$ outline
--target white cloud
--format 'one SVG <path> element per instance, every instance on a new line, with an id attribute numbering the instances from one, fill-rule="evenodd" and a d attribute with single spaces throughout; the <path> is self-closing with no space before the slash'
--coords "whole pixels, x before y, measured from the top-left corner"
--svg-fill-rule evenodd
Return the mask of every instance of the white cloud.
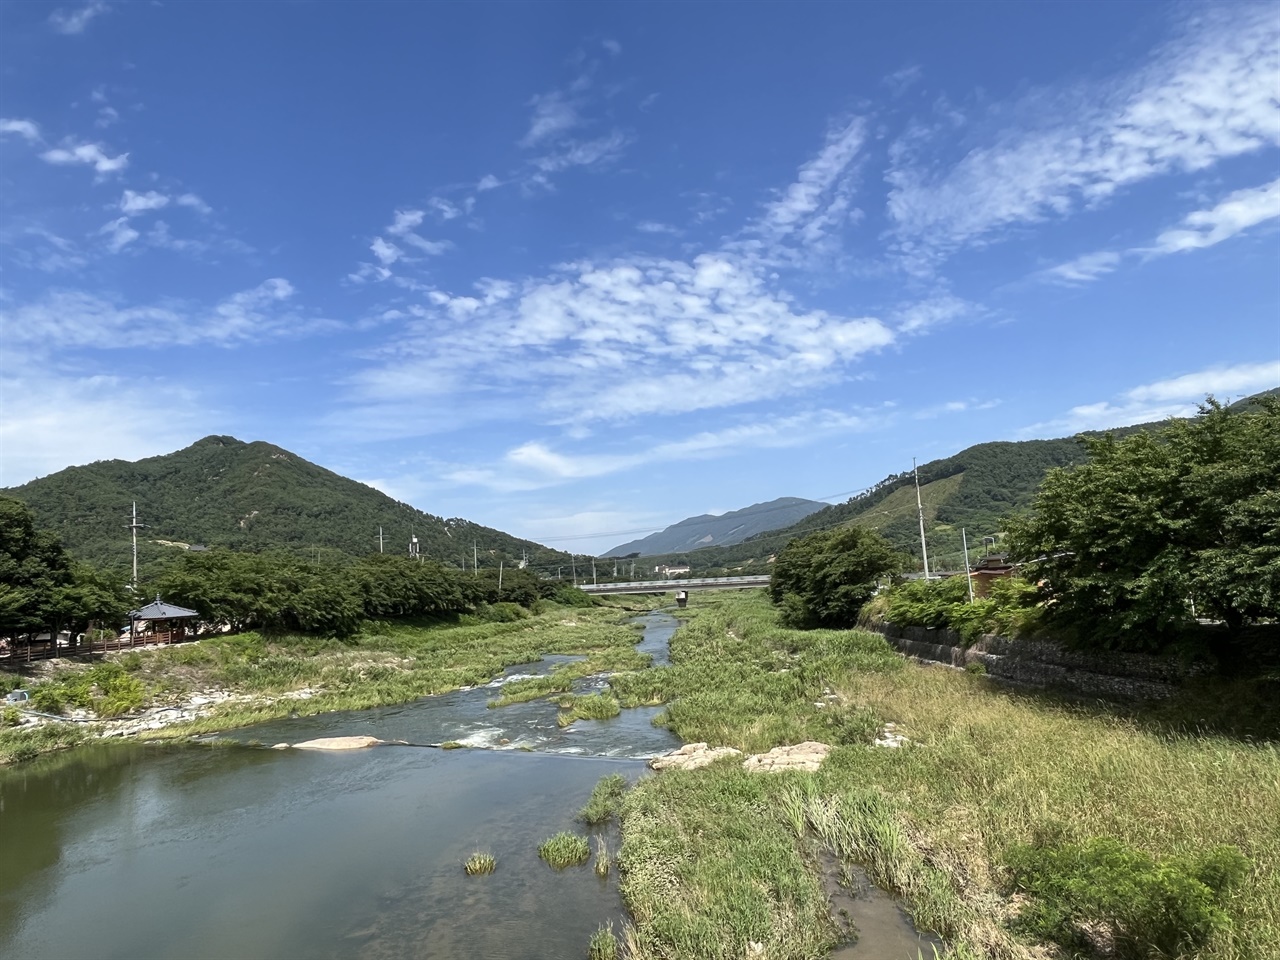
<path id="1" fill-rule="evenodd" d="M 110 10 L 109 5 L 101 0 L 95 0 L 85 6 L 71 11 L 66 11 L 60 8 L 52 12 L 49 17 L 49 23 L 56 32 L 66 35 L 82 34 L 91 21 L 100 15 Z"/>
<path id="2" fill-rule="evenodd" d="M 76 465 L 107 459 L 135 459 L 167 453 L 189 444 L 194 437 L 214 432 L 216 416 L 187 389 L 132 373 L 127 376 L 98 376 L 83 378 L 23 375 L 0 377 L 0 406 L 6 413 L 0 420 L 0 486 L 12 486 Z"/>
<path id="3" fill-rule="evenodd" d="M 963 315 L 977 312 L 979 308 L 963 299 L 947 294 L 937 296 L 901 306 L 895 312 L 895 318 L 902 332 L 915 334 L 949 321 Z"/>
<path id="4" fill-rule="evenodd" d="M 889 213 L 897 225 L 901 256 L 915 269 L 929 270 L 929 263 L 963 245 L 984 242 L 1008 226 L 1066 216 L 1081 208 L 1100 204 L 1124 187 L 1170 172 L 1203 170 L 1222 160 L 1280 143 L 1280 103 L 1275 94 L 1275 77 L 1280 74 L 1280 20 L 1266 4 L 1224 4 L 1197 8 L 1198 15 L 1181 26 L 1181 32 L 1142 68 L 1109 84 L 1078 88 L 1061 95 L 1033 94 L 1005 112 L 1029 119 L 1020 126 L 1009 126 L 988 143 L 970 150 L 959 162 L 938 172 L 937 157 L 921 156 L 928 139 L 917 131 L 897 143 L 887 178 L 890 184 Z"/>
<path id="5" fill-rule="evenodd" d="M 835 225 L 847 213 L 848 173 L 865 140 L 865 122 L 860 118 L 854 118 L 842 127 L 834 130 L 828 135 L 827 142 L 817 156 L 800 167 L 796 180 L 783 193 L 779 199 L 769 204 L 760 225 L 763 229 L 778 234 L 786 234 L 810 229 L 815 223 L 821 228 Z"/>
<path id="6" fill-rule="evenodd" d="M 658 222 L 645 220 L 636 224 L 636 229 L 642 232 L 652 234 L 659 234 L 678 235 L 682 232 L 677 228 L 670 225 Z"/>
<path id="7" fill-rule="evenodd" d="M 19 136 L 31 143 L 38 143 L 41 139 L 38 126 L 33 120 L 0 118 L 0 135 L 14 135 Z"/>
<path id="8" fill-rule="evenodd" d="M 619 56 L 622 52 L 622 47 L 620 43 L 612 39 L 604 39 L 602 42 L 602 46 L 613 56 Z"/>
<path id="9" fill-rule="evenodd" d="M 524 147 L 532 147 L 550 139 L 556 138 L 577 126 L 582 122 L 575 104 L 570 101 L 563 92 L 553 91 L 549 93 L 535 95 L 529 103 L 535 108 L 529 130 L 519 143 Z"/>
<path id="10" fill-rule="evenodd" d="M 1201 400 L 1210 393 L 1225 401 L 1280 386 L 1280 359 L 1264 362 L 1215 367 L 1137 387 L 1127 392 L 1126 399 L 1135 402 L 1167 401 L 1180 399 Z"/>
<path id="11" fill-rule="evenodd" d="M 448 200 L 438 197 L 433 197 L 428 201 L 428 205 L 433 209 L 440 220 L 447 221 L 460 217 L 465 213 L 464 208 L 457 205 Z"/>
<path id="12" fill-rule="evenodd" d="M 145 194 L 126 189 L 119 203 L 120 210 L 129 216 L 163 208 L 169 204 L 170 199 L 167 195 L 154 191 L 149 191 Z"/>
<path id="13" fill-rule="evenodd" d="M 618 129 L 595 139 L 584 141 L 568 141 L 552 152 L 532 160 L 535 167 L 544 174 L 558 172 L 576 166 L 590 166 L 615 160 L 629 141 L 628 137 Z"/>
<path id="14" fill-rule="evenodd" d="M 177 197 L 175 201 L 178 205 L 190 208 L 201 214 L 206 215 L 211 213 L 212 209 L 204 200 L 194 193 L 186 193 Z"/>
<path id="15" fill-rule="evenodd" d="M 790 416 L 773 418 L 700 433 L 622 453 L 561 453 L 538 441 L 526 442 L 508 451 L 498 465 L 457 467 L 444 472 L 445 479 L 462 484 L 475 484 L 504 492 L 538 489 L 574 480 L 595 478 L 632 470 L 657 463 L 699 460 L 731 455 L 749 449 L 775 449 L 802 446 L 833 435 L 868 429 L 871 422 L 859 416 L 832 410 L 821 410 Z"/>
<path id="16" fill-rule="evenodd" d="M 1141 256 L 1151 258 L 1206 248 L 1227 240 L 1254 226 L 1280 217 L 1280 178 L 1266 185 L 1238 190 L 1229 195 L 1211 209 L 1196 211 L 1184 217 L 1180 226 L 1160 233 L 1152 246 L 1138 247 L 1123 251 L 1100 251 L 1087 254 L 1038 273 L 1035 277 L 1044 281 L 1066 285 L 1076 285 L 1091 282 L 1117 269 L 1125 257 Z"/>
<path id="17" fill-rule="evenodd" d="M 179 300 L 167 300 L 145 306 L 126 306 L 107 298 L 82 291 L 54 290 L 35 301 L 0 310 L 0 321 L 6 329 L 6 344 L 32 357 L 64 347 L 110 349 L 187 346 L 202 343 L 226 346 L 287 336 L 298 336 L 332 327 L 332 322 L 306 318 L 282 306 L 293 296 L 294 288 L 283 278 L 272 278 L 255 287 L 232 295 L 210 307 Z"/>
<path id="18" fill-rule="evenodd" d="M 477 192 L 485 192 L 499 187 L 503 184 L 495 175 L 487 174 L 480 179 L 476 185 Z"/>
<path id="19" fill-rule="evenodd" d="M 112 253 L 118 253 L 126 246 L 137 239 L 140 235 L 138 231 L 129 226 L 127 217 L 122 217 L 106 224 L 99 230 L 99 234 L 107 237 L 108 247 Z"/>
<path id="20" fill-rule="evenodd" d="M 1067 285 L 1076 285 L 1089 282 L 1114 271 L 1120 265 L 1122 254 L 1112 251 L 1101 251 L 1083 255 L 1072 260 L 1040 272 L 1038 276 L 1046 281 Z"/>
<path id="21" fill-rule="evenodd" d="M 1073 407 L 1061 418 L 1027 427 L 1026 435 L 1043 435 L 1047 432 L 1070 433 L 1092 430 L 1101 430 L 1195 414 L 1199 403 L 1209 394 L 1224 402 L 1280 386 L 1280 359 L 1264 362 L 1217 366 L 1132 388 L 1113 401 L 1102 401 Z"/>
<path id="22" fill-rule="evenodd" d="M 395 211 L 393 223 L 387 228 L 388 232 L 396 236 L 402 236 L 412 231 L 421 225 L 425 217 L 425 211 L 414 209 Z"/>
<path id="23" fill-rule="evenodd" d="M 375 405 L 452 392 L 519 396 L 526 412 L 557 422 L 617 421 L 644 414 L 682 412 L 731 406 L 794 394 L 841 377 L 856 359 L 893 341 L 892 331 L 875 318 L 848 318 L 796 308 L 785 295 L 772 292 L 748 266 L 722 255 L 706 254 L 688 262 L 662 259 L 570 264 L 548 277 L 518 284 L 490 281 L 478 285 L 477 296 L 453 296 L 437 290 L 415 310 L 405 338 L 391 346 L 385 363 L 355 378 L 358 400 Z"/>
<path id="24" fill-rule="evenodd" d="M 453 245 L 450 241 L 436 241 L 428 240 L 412 233 L 408 233 L 403 236 L 403 241 L 430 256 L 440 255 L 451 249 Z"/>
<path id="25" fill-rule="evenodd" d="M 112 157 L 108 156 L 100 144 L 83 143 L 51 149 L 41 154 L 41 158 L 50 164 L 61 165 L 88 164 L 92 166 L 97 173 L 104 175 L 121 171 L 128 165 L 128 153 Z"/>
<path id="26" fill-rule="evenodd" d="M 370 245 L 370 249 L 384 267 L 389 266 L 401 258 L 403 252 L 399 247 L 377 236 Z"/>
<path id="27" fill-rule="evenodd" d="M 1263 186 L 1235 191 L 1213 208 L 1192 213 L 1184 219 L 1181 227 L 1166 231 L 1158 237 L 1152 253 L 1163 254 L 1192 250 L 1211 246 L 1230 238 L 1242 231 L 1263 222 L 1280 217 L 1280 178 Z"/>

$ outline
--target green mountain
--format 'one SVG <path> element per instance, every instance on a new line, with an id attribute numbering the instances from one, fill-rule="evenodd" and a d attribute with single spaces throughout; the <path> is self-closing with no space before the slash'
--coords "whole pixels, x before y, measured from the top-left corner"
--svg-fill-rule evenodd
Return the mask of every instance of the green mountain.
<path id="1" fill-rule="evenodd" d="M 447 519 L 430 515 L 367 486 L 329 471 L 277 446 L 259 441 L 248 443 L 226 436 L 209 436 L 178 452 L 132 462 L 114 459 L 70 468 L 4 491 L 29 505 L 39 526 L 58 535 L 72 556 L 123 570 L 131 561 L 129 521 L 131 504 L 136 501 L 140 522 L 148 525 L 138 533 L 139 565 L 150 569 L 194 545 L 248 551 L 281 548 L 313 556 L 318 551 L 355 557 L 377 552 L 380 526 L 388 553 L 407 553 L 411 536 L 418 537 L 421 554 L 454 566 L 473 565 L 473 543 L 481 568 L 528 559 L 532 567 L 567 562 L 565 554 L 459 518 Z"/>
<path id="2" fill-rule="evenodd" d="M 1002 517 L 1027 506 L 1048 470 L 1084 461 L 1088 453 L 1077 437 L 1059 439 L 984 443 L 969 447 L 954 455 L 921 465 L 918 471 L 931 569 L 958 569 L 964 567 L 962 529 L 967 535 L 971 557 L 983 554 L 985 538 L 999 538 Z M 750 538 L 737 545 L 676 552 L 652 558 L 657 563 L 690 563 L 695 574 L 725 571 L 762 565 L 792 537 L 853 523 L 876 530 L 902 552 L 919 559 L 921 554 L 918 514 L 913 474 L 909 471 L 888 476 L 863 493 L 845 502 L 812 513 L 794 524 Z M 1118 436 L 1159 425 L 1150 424 L 1109 432 Z"/>
<path id="3" fill-rule="evenodd" d="M 688 518 L 644 538 L 620 545 L 606 552 L 603 557 L 647 556 L 699 549 L 708 546 L 736 544 L 763 532 L 788 526 L 827 506 L 822 502 L 790 497 L 784 497 L 726 513 L 720 516 L 704 515 Z"/>

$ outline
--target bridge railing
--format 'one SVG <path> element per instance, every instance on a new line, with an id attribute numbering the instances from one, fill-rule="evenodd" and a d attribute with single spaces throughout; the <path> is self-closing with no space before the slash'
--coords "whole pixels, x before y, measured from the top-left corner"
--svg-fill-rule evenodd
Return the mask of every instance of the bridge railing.
<path id="1" fill-rule="evenodd" d="M 683 578 L 663 580 L 578 585 L 586 593 L 658 593 L 684 589 L 720 589 L 746 588 L 769 585 L 770 575 L 758 575 L 756 576 L 708 578 Z"/>

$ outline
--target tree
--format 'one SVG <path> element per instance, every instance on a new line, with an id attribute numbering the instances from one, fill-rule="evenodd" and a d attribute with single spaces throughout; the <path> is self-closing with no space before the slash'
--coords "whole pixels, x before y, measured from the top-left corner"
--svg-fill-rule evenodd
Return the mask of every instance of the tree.
<path id="1" fill-rule="evenodd" d="M 1159 650 L 1196 616 L 1220 619 L 1233 629 L 1280 613 L 1280 399 L 1263 397 L 1248 409 L 1227 408 L 1209 397 L 1195 418 L 1173 421 L 1161 432 L 1136 434 L 1119 441 L 1110 436 L 1085 440 L 1092 459 L 1084 465 L 1052 471 L 1046 478 L 1028 515 L 1011 520 L 1007 543 L 1011 553 L 1039 580 L 1049 622 L 1070 628 L 1087 643 L 1132 650 Z"/>
<path id="2" fill-rule="evenodd" d="M 790 541 L 777 556 L 771 576 L 770 595 L 774 603 L 783 607 L 784 619 L 794 625 L 852 626 L 862 606 L 875 594 L 878 579 L 901 570 L 904 558 L 884 539 L 874 532 L 854 525 L 820 532 Z"/>

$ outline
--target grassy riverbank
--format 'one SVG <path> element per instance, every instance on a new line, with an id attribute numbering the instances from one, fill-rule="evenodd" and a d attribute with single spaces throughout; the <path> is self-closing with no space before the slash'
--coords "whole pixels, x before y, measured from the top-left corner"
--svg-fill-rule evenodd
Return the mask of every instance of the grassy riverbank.
<path id="1" fill-rule="evenodd" d="M 235 728 L 296 713 L 306 715 L 392 704 L 488 682 L 509 666 L 537 661 L 546 654 L 580 655 L 585 659 L 561 665 L 548 684 L 565 688 L 574 677 L 605 670 L 634 670 L 647 666 L 648 658 L 636 651 L 639 629 L 623 623 L 634 614 L 614 603 L 590 608 L 551 608 L 540 614 L 506 622 L 486 622 L 467 617 L 460 622 L 372 624 L 350 641 L 294 635 L 268 636 L 254 632 L 210 638 L 196 643 L 112 655 L 121 670 L 97 671 L 123 677 L 118 686 L 130 690 L 129 712 L 190 701 L 191 696 L 212 690 L 233 698 L 209 706 L 207 716 L 147 733 L 150 738 L 176 737 Z M 0 674 L 5 689 L 26 685 L 47 709 L 93 709 L 109 703 L 101 688 L 85 682 L 91 667 L 74 661 L 52 661 L 26 675 Z M 0 727 L 0 764 L 83 741 L 92 731 L 84 725 L 67 723 L 31 728 Z"/>
<path id="2" fill-rule="evenodd" d="M 817 774 L 747 775 L 733 759 L 693 772 L 668 772 L 643 780 L 623 801 L 622 890 L 635 919 L 626 935 L 634 958 L 741 958 L 758 943 L 770 959 L 821 957 L 837 938 L 813 860 L 818 844 L 864 864 L 878 882 L 901 895 L 921 924 L 946 936 L 957 957 L 1051 957 L 1056 953 L 1014 931 L 1009 861 L 1013 849 L 1048 837 L 1066 845 L 1108 836 L 1157 859 L 1193 858 L 1220 844 L 1235 844 L 1250 862 L 1249 872 L 1224 905 L 1233 922 L 1188 956 L 1225 960 L 1280 956 L 1280 753 L 1274 743 L 1183 735 L 1176 725 L 1006 690 L 972 674 L 903 662 L 877 636 L 862 632 L 784 630 L 763 595 L 699 595 L 692 601 L 690 618 L 672 640 L 673 667 L 615 678 L 615 690 L 624 703 L 681 698 L 667 710 L 667 723 L 683 738 L 755 751 L 814 737 L 839 745 Z M 898 751 L 867 745 L 879 721 L 894 721 L 913 744 Z M 1160 717 L 1179 719 L 1167 705 Z"/>

